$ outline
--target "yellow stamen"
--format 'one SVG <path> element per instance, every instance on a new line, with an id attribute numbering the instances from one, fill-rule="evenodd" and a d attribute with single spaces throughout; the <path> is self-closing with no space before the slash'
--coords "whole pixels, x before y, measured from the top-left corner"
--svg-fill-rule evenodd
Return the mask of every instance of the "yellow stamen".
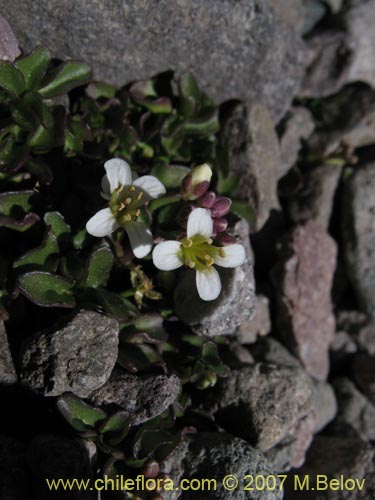
<path id="1" fill-rule="evenodd" d="M 194 261 L 190 260 L 188 260 L 186 264 L 187 264 L 188 267 L 192 269 L 195 268 L 196 264 Z"/>
<path id="2" fill-rule="evenodd" d="M 140 192 L 137 197 L 138 200 L 141 200 L 144 194 L 143 192 Z"/>
<path id="3" fill-rule="evenodd" d="M 129 197 L 125 199 L 125 204 L 128 205 L 132 202 L 132 199 Z"/>
<path id="4" fill-rule="evenodd" d="M 132 216 L 130 214 L 126 214 L 124 217 L 125 221 L 131 222 L 130 221 L 132 220 Z"/>
<path id="5" fill-rule="evenodd" d="M 186 239 L 185 239 L 183 243 L 184 247 L 188 247 L 186 248 L 192 247 L 193 243 L 192 239 L 188 238 Z"/>
<path id="6" fill-rule="evenodd" d="M 224 249 L 220 247 L 219 250 L 219 256 L 223 258 L 227 257 L 226 256 Z"/>
<path id="7" fill-rule="evenodd" d="M 135 186 L 131 185 L 129 188 L 130 193 L 131 192 L 134 192 L 136 190 Z"/>

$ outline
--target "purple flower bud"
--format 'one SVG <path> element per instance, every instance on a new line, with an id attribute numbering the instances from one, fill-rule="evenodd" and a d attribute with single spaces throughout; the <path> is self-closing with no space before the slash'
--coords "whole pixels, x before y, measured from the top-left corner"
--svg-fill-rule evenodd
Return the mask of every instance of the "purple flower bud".
<path id="1" fill-rule="evenodd" d="M 217 235 L 216 241 L 223 246 L 230 245 L 236 243 L 236 240 L 234 236 L 230 235 L 227 233 L 224 232 Z"/>
<path id="2" fill-rule="evenodd" d="M 190 193 L 192 186 L 192 175 L 188 174 L 190 175 L 185 176 L 181 184 L 181 192 L 183 196 L 188 196 Z"/>
<path id="3" fill-rule="evenodd" d="M 197 201 L 199 205 L 200 206 L 204 208 L 211 208 L 214 204 L 216 200 L 216 196 L 214 192 L 210 191 L 208 192 L 207 192 L 197 200 Z"/>
<path id="4" fill-rule="evenodd" d="M 209 181 L 204 181 L 194 186 L 193 191 L 193 196 L 197 198 L 205 194 L 209 186 Z"/>
<path id="5" fill-rule="evenodd" d="M 228 221 L 224 218 L 218 218 L 214 219 L 214 229 L 217 233 L 221 233 L 225 231 L 227 229 L 228 225 Z"/>
<path id="6" fill-rule="evenodd" d="M 232 203 L 230 199 L 226 197 L 218 197 L 214 205 L 211 209 L 211 211 L 212 217 L 216 218 L 217 217 L 221 217 L 225 215 L 229 212 L 231 204 Z"/>

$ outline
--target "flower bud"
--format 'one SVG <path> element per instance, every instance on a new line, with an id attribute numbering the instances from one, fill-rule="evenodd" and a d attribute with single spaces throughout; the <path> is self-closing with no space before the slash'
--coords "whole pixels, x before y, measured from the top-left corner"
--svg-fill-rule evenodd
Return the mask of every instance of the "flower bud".
<path id="1" fill-rule="evenodd" d="M 236 243 L 236 239 L 231 235 L 230 235 L 227 233 L 223 232 L 218 234 L 216 239 L 217 243 L 223 246 L 230 245 Z"/>
<path id="2" fill-rule="evenodd" d="M 216 196 L 214 192 L 210 191 L 208 192 L 207 192 L 198 199 L 197 202 L 201 208 L 211 208 L 214 204 L 216 200 Z"/>
<path id="3" fill-rule="evenodd" d="M 183 197 L 190 200 L 194 200 L 198 198 L 204 194 L 207 190 L 209 186 L 211 179 L 212 175 L 212 171 L 208 164 L 203 164 L 193 168 L 190 174 L 183 179 L 181 187 Z"/>
<path id="4" fill-rule="evenodd" d="M 149 460 L 145 465 L 142 471 L 143 475 L 147 478 L 152 478 L 156 477 L 159 473 L 160 471 L 160 467 L 158 463 L 154 460 Z"/>
<path id="5" fill-rule="evenodd" d="M 228 221 L 224 218 L 218 218 L 214 219 L 214 231 L 217 233 L 221 233 L 225 231 L 227 229 L 228 225 Z"/>
<path id="6" fill-rule="evenodd" d="M 224 197 L 218 197 L 214 205 L 211 209 L 211 211 L 212 217 L 216 218 L 217 217 L 221 217 L 225 215 L 229 212 L 231 206 L 231 202 L 230 198 Z"/>

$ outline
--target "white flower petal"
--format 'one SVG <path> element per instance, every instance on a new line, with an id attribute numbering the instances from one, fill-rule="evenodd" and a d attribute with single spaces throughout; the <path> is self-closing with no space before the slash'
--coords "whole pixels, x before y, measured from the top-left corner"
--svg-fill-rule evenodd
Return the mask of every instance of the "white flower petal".
<path id="1" fill-rule="evenodd" d="M 133 182 L 134 185 L 142 190 L 149 198 L 153 199 L 165 194 L 166 190 L 164 186 L 156 177 L 149 175 L 144 176 L 140 177 Z"/>
<path id="2" fill-rule="evenodd" d="M 196 284 L 198 293 L 202 300 L 208 301 L 215 300 L 219 295 L 221 291 L 221 282 L 220 277 L 218 273 L 215 268 L 211 267 L 208 271 L 203 272 L 197 271 L 196 274 Z"/>
<path id="3" fill-rule="evenodd" d="M 92 235 L 98 237 L 103 237 L 109 235 L 117 229 L 118 225 L 110 209 L 106 208 L 99 211 L 87 222 L 86 227 L 87 232 Z"/>
<path id="4" fill-rule="evenodd" d="M 110 187 L 110 191 L 111 193 L 117 188 L 121 185 L 131 185 L 132 179 L 131 171 L 129 166 L 127 162 L 123 160 L 118 158 L 113 159 L 109 160 L 105 163 L 104 167 L 106 171 L 107 176 Z"/>
<path id="5" fill-rule="evenodd" d="M 110 200 L 111 196 L 110 186 L 107 175 L 104 175 L 101 182 L 101 190 L 102 188 L 101 195 L 102 197 L 107 200 Z"/>
<path id="6" fill-rule="evenodd" d="M 225 252 L 225 257 L 215 256 L 215 263 L 220 266 L 227 268 L 232 268 L 237 267 L 241 265 L 245 262 L 246 258 L 245 250 L 243 246 L 239 244 L 233 244 L 221 248 Z"/>
<path id="7" fill-rule="evenodd" d="M 127 232 L 134 255 L 138 258 L 142 258 L 146 256 L 151 250 L 153 242 L 152 234 L 150 230 L 145 223 L 141 222 L 133 222 L 125 224 L 125 229 Z"/>
<path id="8" fill-rule="evenodd" d="M 176 269 L 182 266 L 182 262 L 180 260 L 177 255 L 181 247 L 181 243 L 177 241 L 166 241 L 159 244 L 154 248 L 152 256 L 154 265 L 159 269 L 164 271 L 168 271 Z"/>
<path id="9" fill-rule="evenodd" d="M 197 208 L 191 212 L 188 219 L 187 228 L 187 237 L 191 237 L 198 234 L 206 237 L 210 238 L 213 232 L 213 222 L 209 210 L 202 208 Z"/>

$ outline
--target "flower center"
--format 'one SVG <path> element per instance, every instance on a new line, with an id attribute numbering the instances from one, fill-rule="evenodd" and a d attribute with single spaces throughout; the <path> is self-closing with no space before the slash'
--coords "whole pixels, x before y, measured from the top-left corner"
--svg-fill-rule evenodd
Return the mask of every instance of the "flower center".
<path id="1" fill-rule="evenodd" d="M 199 235 L 195 235 L 190 238 L 184 238 L 181 243 L 179 255 L 180 260 L 187 266 L 191 268 L 195 268 L 201 272 L 207 271 L 214 264 L 216 255 L 217 256 L 225 257 L 223 248 L 212 246 L 212 239 Z"/>
<path id="2" fill-rule="evenodd" d="M 143 197 L 144 193 L 132 185 L 126 186 L 121 185 L 112 193 L 109 206 L 115 218 L 120 225 L 124 225 L 130 222 L 136 222 L 141 213 L 140 207 L 143 206 L 145 201 Z"/>

